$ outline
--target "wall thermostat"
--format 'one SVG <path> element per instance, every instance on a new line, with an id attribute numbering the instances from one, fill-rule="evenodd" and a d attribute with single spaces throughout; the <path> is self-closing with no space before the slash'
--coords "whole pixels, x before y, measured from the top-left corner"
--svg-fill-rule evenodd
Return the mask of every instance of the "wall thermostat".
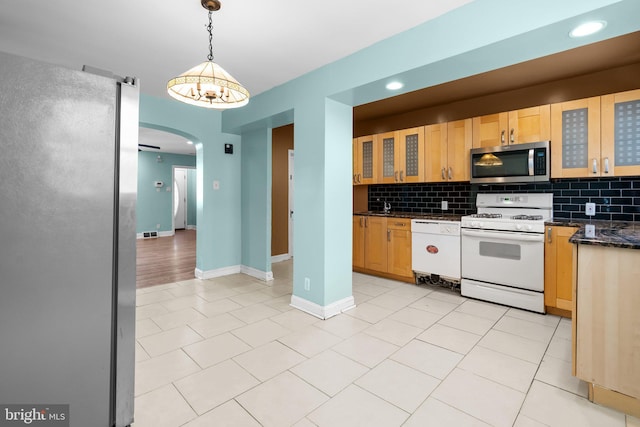
<path id="1" fill-rule="evenodd" d="M 225 143 L 224 146 L 224 150 L 225 154 L 233 154 L 233 144 Z"/>
<path id="2" fill-rule="evenodd" d="M 163 181 L 156 181 L 155 180 L 154 185 L 156 188 L 160 188 L 164 186 L 164 185 Z"/>

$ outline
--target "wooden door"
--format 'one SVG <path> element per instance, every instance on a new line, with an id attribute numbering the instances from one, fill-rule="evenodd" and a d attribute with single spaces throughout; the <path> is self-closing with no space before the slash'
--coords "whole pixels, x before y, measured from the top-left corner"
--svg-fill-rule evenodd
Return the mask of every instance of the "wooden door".
<path id="1" fill-rule="evenodd" d="M 365 264 L 365 235 L 364 231 L 365 216 L 354 215 L 353 218 L 352 230 L 353 238 L 352 263 L 354 267 L 364 268 Z"/>
<path id="2" fill-rule="evenodd" d="M 424 127 L 415 127 L 417 128 L 405 129 L 398 132 L 398 141 L 400 158 L 399 165 L 399 182 L 424 182 Z"/>
<path id="3" fill-rule="evenodd" d="M 365 268 L 372 270 L 383 272 L 387 271 L 387 217 L 370 216 L 365 218 Z"/>
<path id="4" fill-rule="evenodd" d="M 640 175 L 640 89 L 614 94 L 606 95 L 601 97 L 602 109 L 601 176 L 631 176 Z"/>
<path id="5" fill-rule="evenodd" d="M 540 106 L 532 107 L 509 112 L 509 133 L 508 138 L 509 144 L 515 144 L 547 141 L 551 139 L 550 104 Z"/>
<path id="6" fill-rule="evenodd" d="M 470 150 L 472 146 L 472 119 L 467 119 L 450 122 L 448 123 L 447 138 L 447 165 L 446 176 L 451 181 L 469 181 L 470 177 Z"/>
<path id="7" fill-rule="evenodd" d="M 559 103 L 551 105 L 551 178 L 576 177 L 591 177 L 600 175 L 599 161 L 600 157 L 601 134 L 600 130 L 601 120 L 601 111 L 600 96 Z"/>
<path id="8" fill-rule="evenodd" d="M 505 112 L 502 113 L 492 114 L 473 118 L 473 144 L 472 142 L 473 148 L 488 147 L 493 147 L 508 144 L 507 134 L 509 115 Z"/>
<path id="9" fill-rule="evenodd" d="M 410 219 L 400 218 L 389 218 L 387 221 L 388 245 L 387 249 L 388 257 L 388 273 L 394 274 L 399 276 L 410 277 L 413 275 L 412 269 L 411 250 L 411 223 Z"/>
<path id="10" fill-rule="evenodd" d="M 425 180 L 428 182 L 442 182 L 447 181 L 447 123 L 425 126 L 425 161 L 424 165 L 425 171 Z"/>

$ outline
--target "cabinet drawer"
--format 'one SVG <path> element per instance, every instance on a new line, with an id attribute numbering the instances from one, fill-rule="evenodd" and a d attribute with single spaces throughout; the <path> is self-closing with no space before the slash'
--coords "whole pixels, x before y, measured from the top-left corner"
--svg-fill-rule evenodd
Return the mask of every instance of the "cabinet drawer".
<path id="1" fill-rule="evenodd" d="M 407 218 L 397 218 L 389 217 L 387 220 L 387 227 L 388 229 L 399 230 L 406 230 L 410 231 L 411 229 L 411 219 Z"/>

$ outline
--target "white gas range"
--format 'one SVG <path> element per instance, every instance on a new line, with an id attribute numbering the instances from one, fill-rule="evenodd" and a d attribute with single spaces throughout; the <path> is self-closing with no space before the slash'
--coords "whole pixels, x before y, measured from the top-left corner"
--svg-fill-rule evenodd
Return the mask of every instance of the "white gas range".
<path id="1" fill-rule="evenodd" d="M 462 270 L 461 291 L 462 295 L 537 312 L 544 313 L 544 223 L 553 217 L 553 195 L 548 193 L 496 194 L 481 194 L 477 195 L 476 205 L 478 214 L 461 217 L 461 254 Z"/>

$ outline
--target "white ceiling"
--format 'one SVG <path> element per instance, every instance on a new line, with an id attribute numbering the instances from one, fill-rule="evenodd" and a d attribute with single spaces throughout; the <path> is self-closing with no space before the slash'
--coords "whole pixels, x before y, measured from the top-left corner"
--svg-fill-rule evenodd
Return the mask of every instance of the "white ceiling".
<path id="1" fill-rule="evenodd" d="M 33 0 L 0 0 L 0 50 L 77 69 L 87 64 L 123 76 L 134 76 L 140 79 L 142 93 L 169 99 L 166 93 L 166 81 L 205 60 L 208 54 L 207 13 L 198 0 L 108 0 L 60 0 L 44 2 Z M 222 0 L 222 10 L 213 13 L 213 44 L 214 60 L 219 63 L 248 89 L 252 95 L 256 95 L 391 36 L 413 27 L 472 1 L 468 0 L 429 1 L 397 0 L 391 3 L 380 0 L 350 0 L 334 3 L 299 0 L 281 0 L 270 2 L 262 0 Z M 140 143 L 160 146 L 164 152 L 184 152 L 185 138 L 149 129 L 140 129 Z"/>
<path id="2" fill-rule="evenodd" d="M 140 127 L 139 130 L 139 143 L 149 145 L 160 147 L 160 149 L 151 148 L 140 146 L 139 149 L 143 151 L 162 152 L 180 154 L 195 155 L 196 152 L 194 144 L 189 144 L 187 139 L 178 135 L 150 128 Z"/>

